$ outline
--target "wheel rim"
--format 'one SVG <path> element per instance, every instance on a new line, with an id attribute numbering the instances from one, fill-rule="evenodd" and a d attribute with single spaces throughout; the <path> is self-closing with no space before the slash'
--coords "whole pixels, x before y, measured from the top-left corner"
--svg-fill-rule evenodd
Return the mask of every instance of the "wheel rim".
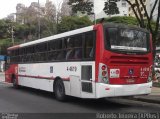
<path id="1" fill-rule="evenodd" d="M 57 83 L 57 93 L 58 97 L 62 97 L 64 93 L 64 89 L 63 85 L 59 80 Z"/>

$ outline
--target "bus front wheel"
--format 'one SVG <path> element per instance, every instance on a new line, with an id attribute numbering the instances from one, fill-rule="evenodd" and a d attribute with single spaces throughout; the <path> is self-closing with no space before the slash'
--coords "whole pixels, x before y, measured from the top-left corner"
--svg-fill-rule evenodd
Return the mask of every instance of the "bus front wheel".
<path id="1" fill-rule="evenodd" d="M 17 80 L 15 76 L 12 76 L 12 81 L 14 89 L 15 88 L 19 88 L 19 86 L 17 82 Z"/>
<path id="2" fill-rule="evenodd" d="M 55 79 L 54 90 L 56 99 L 60 101 L 65 101 L 66 97 L 65 93 L 65 89 L 63 81 L 60 79 L 56 80 Z"/>

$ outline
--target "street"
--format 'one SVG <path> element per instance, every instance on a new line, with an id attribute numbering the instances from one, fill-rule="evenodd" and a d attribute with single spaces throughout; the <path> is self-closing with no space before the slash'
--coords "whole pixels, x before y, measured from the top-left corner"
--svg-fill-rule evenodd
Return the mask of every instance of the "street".
<path id="1" fill-rule="evenodd" d="M 11 113 L 94 113 L 105 112 L 109 113 L 114 112 L 125 112 L 129 113 L 130 112 L 135 113 L 133 112 L 144 113 L 155 112 L 159 112 L 160 108 L 160 105 L 156 104 L 142 102 L 125 99 L 111 99 L 113 98 L 105 99 L 100 99 L 96 100 L 86 99 L 73 98 L 69 98 L 67 102 L 61 102 L 57 101 L 52 93 L 47 92 L 23 87 L 23 88 L 18 89 L 14 89 L 11 84 L 7 84 L 1 81 L 0 84 L 0 112 Z M 1 74 L 0 79 L 5 78 Z"/>

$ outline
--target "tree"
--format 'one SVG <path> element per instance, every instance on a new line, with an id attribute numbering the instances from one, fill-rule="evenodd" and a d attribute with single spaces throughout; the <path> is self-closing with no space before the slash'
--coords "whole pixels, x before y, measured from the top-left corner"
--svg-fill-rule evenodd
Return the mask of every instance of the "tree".
<path id="1" fill-rule="evenodd" d="M 58 25 L 58 33 L 60 33 L 76 29 L 91 25 L 92 23 L 87 16 L 82 17 L 74 16 L 65 16 L 67 17 L 63 17 L 61 21 Z"/>
<path id="2" fill-rule="evenodd" d="M 134 17 L 120 16 L 114 16 L 116 17 L 105 18 L 104 22 L 108 22 L 119 23 L 129 25 L 137 25 L 138 23 L 137 19 Z"/>
<path id="3" fill-rule="evenodd" d="M 55 5 L 52 3 L 53 2 L 48 0 L 45 5 L 45 15 L 42 17 L 41 22 L 42 27 L 44 27 L 43 31 L 42 32 L 41 36 L 44 37 L 55 34 L 56 32 L 56 18 L 57 20 L 56 15 L 56 10 L 57 12 Z"/>
<path id="4" fill-rule="evenodd" d="M 118 0 L 108 0 L 105 2 L 105 6 L 103 10 L 107 15 L 110 15 L 119 14 L 119 8 L 117 7 L 117 3 L 116 2 L 120 1 Z"/>
<path id="5" fill-rule="evenodd" d="M 145 5 L 143 1 L 144 0 L 135 0 L 134 4 L 133 2 L 132 4 L 131 0 L 126 0 L 127 2 L 131 7 L 137 19 L 140 26 L 140 27 L 145 28 L 147 28 L 151 33 L 153 38 L 153 42 L 155 45 L 157 41 L 158 43 L 158 37 L 157 39 L 159 27 L 160 15 L 160 4 L 159 0 L 155 0 L 155 2 L 152 9 L 151 10 L 150 16 L 148 13 Z M 153 13 L 156 7 L 157 4 L 158 6 L 158 14 L 155 27 L 154 28 L 152 24 L 151 26 L 151 24 L 153 20 Z M 142 13 L 141 10 L 140 6 L 142 6 L 144 11 L 144 15 L 146 16 L 147 21 L 146 24 Z M 137 8 L 137 12 L 136 10 Z"/>
<path id="6" fill-rule="evenodd" d="M 9 37 L 10 35 L 10 25 L 9 21 L 5 20 L 0 20 L 0 39 L 4 39 Z"/>
<path id="7" fill-rule="evenodd" d="M 93 9 L 93 2 L 92 2 L 89 0 L 69 0 L 68 5 L 70 5 L 72 9 L 72 13 L 75 14 L 78 12 L 80 12 L 84 14 L 85 14 L 85 13 L 89 15 L 90 14 L 92 13 Z"/>
<path id="8" fill-rule="evenodd" d="M 52 21 L 56 19 L 56 8 L 54 4 L 53 5 L 52 1 L 47 1 L 45 5 L 45 16 L 47 20 Z"/>
<path id="9" fill-rule="evenodd" d="M 0 42 L 0 55 L 6 55 L 7 54 L 7 50 L 6 49 L 12 45 L 11 40 L 12 39 L 7 38 L 9 39 L 1 39 Z"/>

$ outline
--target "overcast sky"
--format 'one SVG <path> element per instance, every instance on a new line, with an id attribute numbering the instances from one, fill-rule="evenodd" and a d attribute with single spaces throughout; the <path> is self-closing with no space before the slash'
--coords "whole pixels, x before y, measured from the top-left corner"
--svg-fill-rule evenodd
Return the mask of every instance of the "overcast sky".
<path id="1" fill-rule="evenodd" d="M 16 7 L 17 3 L 22 3 L 26 5 L 24 6 L 28 6 L 32 3 L 30 2 L 38 2 L 38 0 L 1 0 L 0 7 L 0 19 L 5 17 L 11 13 L 15 13 L 16 11 Z M 47 0 L 39 0 L 40 4 L 44 4 L 46 1 Z M 56 1 L 58 2 L 62 0 L 51 0 L 52 1 L 56 4 Z"/>
<path id="2" fill-rule="evenodd" d="M 0 7 L 0 19 L 1 19 L 12 13 L 16 13 L 16 5 L 19 3 L 26 4 L 24 5 L 28 7 L 31 3 L 32 2 L 38 2 L 38 0 L 1 0 Z M 100 18 L 104 16 L 104 12 L 103 14 L 102 10 L 103 12 L 104 0 L 94 0 L 95 11 L 94 11 L 96 15 L 96 18 Z M 54 5 L 62 3 L 62 0 L 51 0 L 49 0 L 54 2 L 52 3 L 56 4 Z M 46 1 L 47 0 L 39 0 L 40 4 L 44 5 Z"/>

